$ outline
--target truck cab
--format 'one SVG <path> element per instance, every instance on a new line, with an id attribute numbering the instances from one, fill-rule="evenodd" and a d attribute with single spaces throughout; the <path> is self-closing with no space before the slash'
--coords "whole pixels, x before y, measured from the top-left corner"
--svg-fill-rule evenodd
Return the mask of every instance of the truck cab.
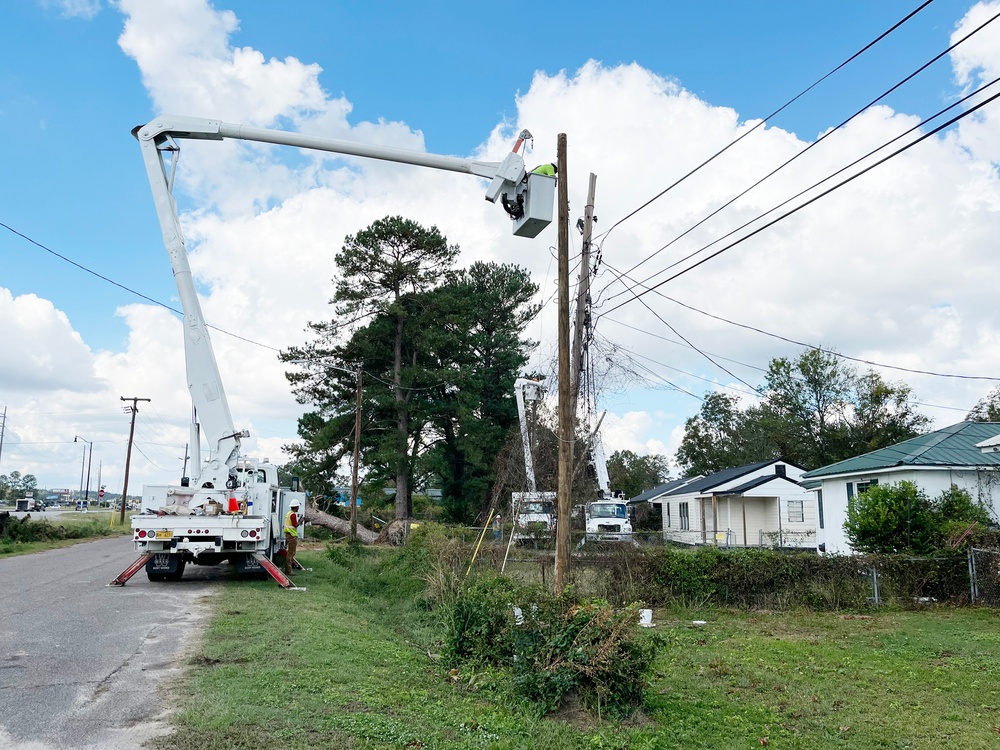
<path id="1" fill-rule="evenodd" d="M 586 529 L 586 540 L 601 542 L 633 542 L 633 528 L 629 516 L 627 504 L 623 498 L 600 499 L 588 504 L 585 511 Z"/>
<path id="2" fill-rule="evenodd" d="M 532 540 L 547 539 L 554 533 L 556 524 L 555 502 L 557 493 L 549 492 L 525 492 L 523 493 L 513 493 L 513 500 L 516 514 L 513 533 L 514 541 L 520 542 Z"/>

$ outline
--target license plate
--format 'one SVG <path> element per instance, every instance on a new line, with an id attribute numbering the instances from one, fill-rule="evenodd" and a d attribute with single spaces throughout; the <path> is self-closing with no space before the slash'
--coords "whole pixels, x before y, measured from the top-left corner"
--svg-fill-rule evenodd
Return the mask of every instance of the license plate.
<path id="1" fill-rule="evenodd" d="M 154 538 L 158 540 L 163 539 L 168 540 L 173 538 L 173 532 L 169 530 L 164 530 L 162 531 L 156 531 Z"/>

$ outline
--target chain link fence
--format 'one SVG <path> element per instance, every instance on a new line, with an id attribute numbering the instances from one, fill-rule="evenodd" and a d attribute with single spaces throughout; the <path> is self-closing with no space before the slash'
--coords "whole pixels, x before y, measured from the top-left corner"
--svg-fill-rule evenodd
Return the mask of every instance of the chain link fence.
<path id="1" fill-rule="evenodd" d="M 994 607 L 1000 607 L 1000 550 L 976 549 L 972 548 L 969 555 L 969 574 L 971 581 L 971 598 L 974 603 Z"/>

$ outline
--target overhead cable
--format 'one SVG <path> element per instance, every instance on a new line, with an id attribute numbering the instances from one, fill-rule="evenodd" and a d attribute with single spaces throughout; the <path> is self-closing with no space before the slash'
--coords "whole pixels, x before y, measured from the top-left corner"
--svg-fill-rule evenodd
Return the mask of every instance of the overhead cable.
<path id="1" fill-rule="evenodd" d="M 690 259 L 757 222 L 781 208 L 871 157 L 877 153 L 936 119 L 950 110 L 981 94 L 986 90 L 1000 82 L 999 76 L 964 97 L 927 118 L 824 178 L 723 235 L 697 250 L 677 260 L 640 282 L 631 278 L 628 274 L 640 264 L 625 272 L 619 272 L 609 264 L 604 264 L 617 275 L 616 280 L 627 279 L 636 285 L 645 285 L 663 273 Z M 626 293 L 627 289 L 607 297 L 608 302 Z M 686 232 L 659 250 L 664 249 L 688 232 Z"/>
<path id="2" fill-rule="evenodd" d="M 688 272 L 742 243 L 831 193 L 925 140 L 977 111 L 998 98 L 1000 94 L 995 94 L 961 114 L 951 119 L 911 142 L 801 204 L 735 241 L 725 246 L 669 277 L 637 293 L 632 291 L 633 297 L 618 304 L 598 316 L 612 312 Z"/>
<path id="3" fill-rule="evenodd" d="M 739 199 L 806 153 L 894 91 L 909 81 L 998 18 L 999 12 L 957 41 L 857 111 L 849 117 L 822 135 L 816 140 L 748 187 L 714 210 L 702 219 L 653 253 L 634 265 L 624 273 L 628 274 L 649 261 Z M 956 102 L 926 120 L 932 120 L 961 102 Z M 654 274 L 652 278 L 666 270 L 664 269 Z M 961 101 L 969 99 L 972 95 L 967 95 Z M 838 174 L 841 170 L 833 174 Z"/>
<path id="4" fill-rule="evenodd" d="M 614 223 L 602 236 L 606 238 L 615 228 L 644 209 L 735 145 L 828 78 L 850 63 L 905 23 L 930 4 L 934 0 L 926 0 L 922 4 L 888 29 L 826 74 L 767 116 L 760 120 L 757 124 L 721 149 L 656 195 Z"/>

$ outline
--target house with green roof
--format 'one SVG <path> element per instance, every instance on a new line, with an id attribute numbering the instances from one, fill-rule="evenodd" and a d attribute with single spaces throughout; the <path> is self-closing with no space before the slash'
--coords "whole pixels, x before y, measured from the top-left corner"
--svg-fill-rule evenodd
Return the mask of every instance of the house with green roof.
<path id="1" fill-rule="evenodd" d="M 900 443 L 807 472 L 801 477 L 802 484 L 817 494 L 819 541 L 826 552 L 846 554 L 852 552 L 844 531 L 844 523 L 855 497 L 873 485 L 911 481 L 932 499 L 955 485 L 969 492 L 973 499 L 985 505 L 995 519 L 1000 505 L 993 499 L 1000 496 L 1000 423 L 963 422 L 906 440 Z"/>

